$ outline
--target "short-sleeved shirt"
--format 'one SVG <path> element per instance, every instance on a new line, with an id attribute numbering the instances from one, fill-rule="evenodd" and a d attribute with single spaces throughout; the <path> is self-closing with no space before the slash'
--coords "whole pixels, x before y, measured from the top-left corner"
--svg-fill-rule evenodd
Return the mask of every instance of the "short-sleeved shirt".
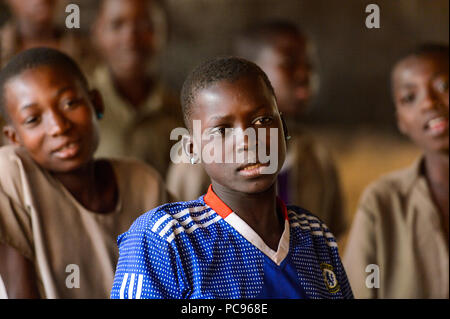
<path id="1" fill-rule="evenodd" d="M 116 208 L 112 211 L 104 214 L 99 214 L 88 210 L 79 203 L 61 183 L 40 167 L 31 159 L 23 148 L 12 146 L 2 146 L 0 152 L 0 242 L 15 249 L 34 264 L 37 275 L 37 285 L 42 298 L 108 298 L 112 285 L 118 254 L 116 243 L 117 236 L 127 230 L 136 218 L 150 209 L 168 201 L 167 194 L 161 179 L 156 171 L 142 163 L 135 160 L 111 160 L 118 187 L 119 197 Z"/>
<path id="2" fill-rule="evenodd" d="M 308 134 L 298 128 L 291 132 L 292 137 L 288 144 L 288 150 L 285 163 L 279 175 L 278 184 L 279 196 L 288 204 L 300 206 L 312 212 L 327 224 L 338 239 L 347 229 L 347 220 L 345 212 L 338 173 L 333 159 L 329 151 Z M 168 190 L 181 200 L 192 200 L 205 193 L 211 181 L 201 165 L 197 164 L 193 165 L 189 163 L 176 163 L 169 167 L 167 178 Z"/>
<path id="3" fill-rule="evenodd" d="M 278 211 L 282 212 L 284 219 L 284 230 L 276 252 L 267 246 L 259 235 L 221 200 L 210 187 L 206 195 L 200 197 L 196 200 L 163 205 L 141 216 L 126 233 L 122 234 L 118 239 L 120 255 L 111 294 L 112 298 L 216 299 L 241 298 L 352 298 L 352 293 L 344 269 L 341 263 L 335 239 L 326 226 L 317 218 L 303 209 L 293 206 L 286 207 L 282 201 L 278 199 Z"/>
<path id="4" fill-rule="evenodd" d="M 449 298 L 449 264 L 448 243 L 437 206 L 433 202 L 430 190 L 423 172 L 423 157 L 410 167 L 387 174 L 369 186 L 363 193 L 349 236 L 345 252 L 344 263 L 356 298 Z"/>
<path id="5" fill-rule="evenodd" d="M 164 177 L 170 164 L 170 150 L 175 141 L 170 141 L 170 134 L 173 129 L 180 126 L 182 122 L 181 109 L 177 101 L 161 82 L 156 82 L 155 86 L 143 104 L 138 109 L 121 97 L 115 88 L 109 70 L 104 66 L 98 66 L 93 73 L 91 80 L 92 86 L 101 92 L 105 106 L 103 117 L 99 122 L 100 134 L 100 144 L 95 156 L 108 157 L 134 157 L 147 163 L 153 167 Z"/>

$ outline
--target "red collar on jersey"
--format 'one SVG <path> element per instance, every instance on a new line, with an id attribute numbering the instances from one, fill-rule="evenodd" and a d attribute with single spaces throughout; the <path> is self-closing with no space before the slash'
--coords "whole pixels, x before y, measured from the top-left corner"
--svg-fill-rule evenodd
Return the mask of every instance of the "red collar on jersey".
<path id="1" fill-rule="evenodd" d="M 232 209 L 227 206 L 214 192 L 212 188 L 212 185 L 210 185 L 207 192 L 204 197 L 204 199 L 205 203 L 209 206 L 219 215 L 223 218 L 225 218 L 233 212 Z M 277 208 L 281 210 L 283 214 L 285 220 L 288 220 L 287 208 L 284 202 L 278 196 L 277 199 Z"/>

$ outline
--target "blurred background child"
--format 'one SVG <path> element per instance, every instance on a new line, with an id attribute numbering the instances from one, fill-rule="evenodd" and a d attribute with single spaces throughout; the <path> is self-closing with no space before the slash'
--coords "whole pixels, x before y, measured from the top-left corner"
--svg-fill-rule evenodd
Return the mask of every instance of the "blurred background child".
<path id="1" fill-rule="evenodd" d="M 94 71 L 91 79 L 94 86 L 98 88 L 104 97 L 106 107 L 104 117 L 100 123 L 101 142 L 96 156 L 130 156 L 138 158 L 152 165 L 165 177 L 170 162 L 169 151 L 172 144 L 170 140 L 170 133 L 173 128 L 181 125 L 181 117 L 179 113 L 179 105 L 177 100 L 159 79 L 155 69 L 156 57 L 165 40 L 164 27 L 165 21 L 161 21 L 156 18 L 161 16 L 161 9 L 154 1 L 140 0 L 109 0 L 100 2 L 99 10 L 93 26 L 93 38 L 102 62 Z"/>
<path id="2" fill-rule="evenodd" d="M 449 62 L 448 45 L 426 45 L 410 52 L 400 59 L 393 68 L 391 82 L 399 130 L 421 149 L 423 153 L 410 167 L 390 173 L 373 182 L 365 191 L 361 199 L 348 240 L 344 262 L 356 297 L 363 298 L 449 298 L 449 257 L 448 253 L 449 233 Z M 378 267 L 375 274 L 373 269 L 365 269 L 370 265 Z"/>

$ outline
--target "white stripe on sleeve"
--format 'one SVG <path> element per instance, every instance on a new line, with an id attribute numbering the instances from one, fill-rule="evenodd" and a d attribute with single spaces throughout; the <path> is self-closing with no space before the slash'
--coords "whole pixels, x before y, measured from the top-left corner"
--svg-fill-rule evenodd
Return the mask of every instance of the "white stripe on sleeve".
<path id="1" fill-rule="evenodd" d="M 122 283 L 120 290 L 119 297 L 120 299 L 124 299 L 124 292 L 125 288 L 128 278 L 128 273 L 125 273 Z"/>

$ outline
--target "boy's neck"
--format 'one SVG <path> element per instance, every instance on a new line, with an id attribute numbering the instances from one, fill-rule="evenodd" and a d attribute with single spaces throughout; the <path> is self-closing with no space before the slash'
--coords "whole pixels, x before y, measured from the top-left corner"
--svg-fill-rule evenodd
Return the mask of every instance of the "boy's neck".
<path id="1" fill-rule="evenodd" d="M 127 101 L 137 110 L 145 101 L 148 97 L 153 87 L 153 81 L 151 77 L 147 74 L 135 74 L 126 76 L 122 75 L 116 75 L 112 72 L 110 72 L 112 79 L 113 84 L 115 88 L 119 95 Z"/>
<path id="2" fill-rule="evenodd" d="M 93 160 L 77 170 L 76 170 L 65 173 L 51 173 L 53 177 L 60 181 L 61 183 L 83 207 L 91 211 L 99 213 L 107 213 L 113 211 L 116 206 L 118 198 L 118 188 L 116 179 L 110 163 L 106 161 L 95 161 Z"/>
<path id="3" fill-rule="evenodd" d="M 425 170 L 427 179 L 433 184 L 449 185 L 449 153 L 440 153 L 430 152 L 425 154 Z"/>
<path id="4" fill-rule="evenodd" d="M 247 194 L 240 192 L 233 191 L 223 186 L 212 181 L 213 190 L 216 194 L 225 204 L 251 227 L 264 241 L 269 247 L 276 251 L 282 234 L 284 229 L 284 217 L 281 212 L 277 212 L 276 182 L 266 191 L 258 194 Z"/>

